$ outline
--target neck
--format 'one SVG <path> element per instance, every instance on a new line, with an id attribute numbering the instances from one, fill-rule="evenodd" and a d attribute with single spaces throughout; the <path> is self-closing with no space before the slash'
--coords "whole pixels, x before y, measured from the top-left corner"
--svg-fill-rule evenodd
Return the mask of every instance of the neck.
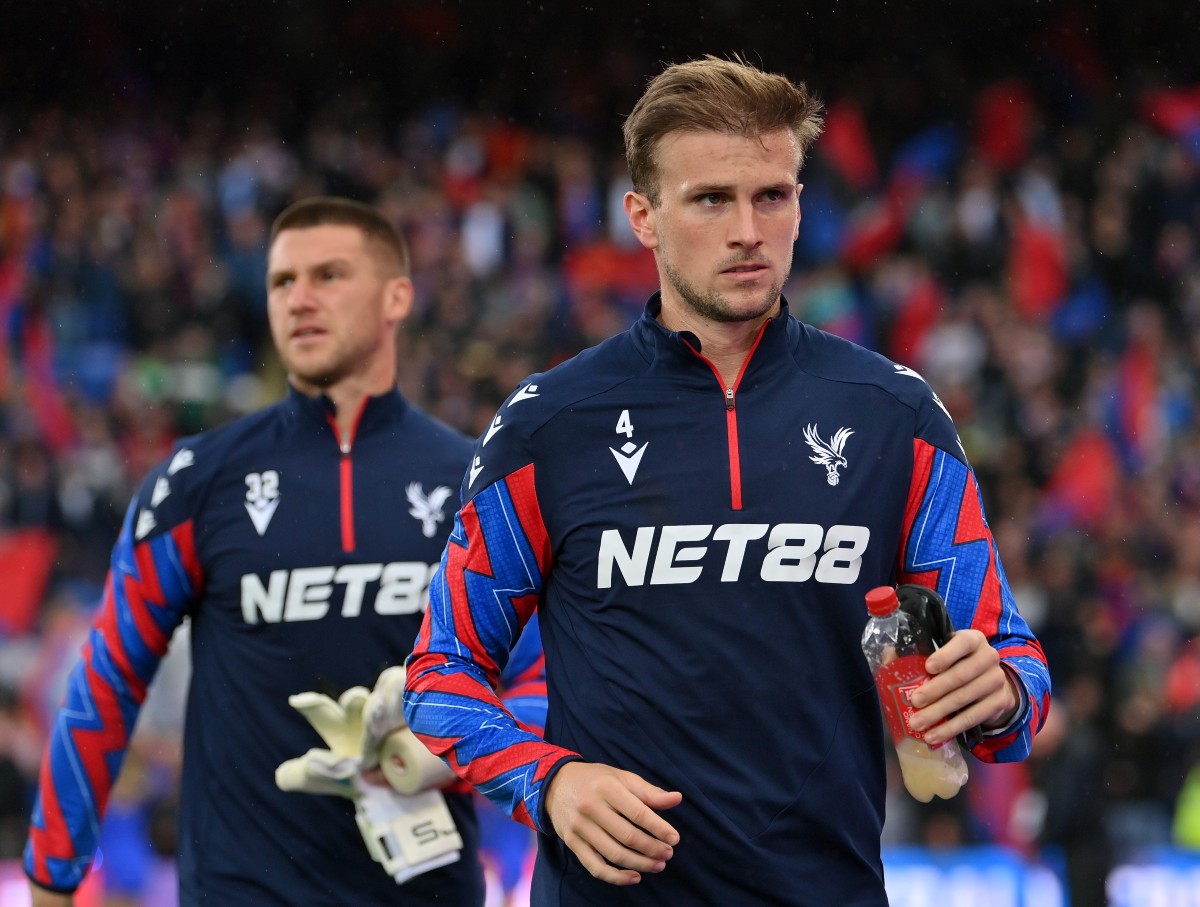
<path id="1" fill-rule="evenodd" d="M 779 313 L 779 303 L 768 312 L 746 321 L 717 321 L 704 317 L 685 307 L 668 309 L 664 304 L 659 316 L 659 322 L 670 331 L 690 331 L 700 340 L 703 355 L 715 366 L 727 388 L 733 387 L 743 365 L 751 352 L 764 323 Z"/>
<path id="2" fill-rule="evenodd" d="M 395 381 L 373 383 L 370 387 L 356 382 L 352 384 L 342 382 L 326 387 L 314 386 L 293 378 L 291 382 L 297 390 L 309 397 L 324 395 L 333 403 L 335 411 L 334 422 L 337 427 L 339 441 L 349 440 L 356 420 L 365 401 L 368 397 L 381 395 L 391 390 L 395 385 Z"/>

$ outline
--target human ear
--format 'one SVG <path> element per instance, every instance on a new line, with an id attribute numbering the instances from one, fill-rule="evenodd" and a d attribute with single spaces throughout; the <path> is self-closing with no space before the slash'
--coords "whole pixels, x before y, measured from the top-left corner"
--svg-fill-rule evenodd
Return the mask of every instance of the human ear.
<path id="1" fill-rule="evenodd" d="M 635 235 L 644 248 L 653 250 L 657 248 L 658 242 L 655 213 L 654 209 L 647 197 L 635 191 L 628 191 L 624 197 L 624 207 L 631 227 Z"/>
<path id="2" fill-rule="evenodd" d="M 411 311 L 414 300 L 414 288 L 410 278 L 401 276 L 389 279 L 384 286 L 384 315 L 386 320 L 392 323 L 398 323 L 404 320 Z"/>

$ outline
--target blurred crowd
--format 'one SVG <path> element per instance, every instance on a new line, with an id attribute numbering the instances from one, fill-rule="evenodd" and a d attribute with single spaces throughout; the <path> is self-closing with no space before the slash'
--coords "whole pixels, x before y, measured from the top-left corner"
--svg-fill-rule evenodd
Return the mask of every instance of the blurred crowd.
<path id="1" fill-rule="evenodd" d="M 802 226 L 787 297 L 799 318 L 872 347 L 923 374 L 952 413 L 977 474 L 1011 587 L 1048 654 L 1056 695 L 1031 761 L 1001 768 L 974 763 L 966 795 L 928 808 L 894 794 L 887 843 L 999 843 L 1065 863 L 1081 904 L 1111 863 L 1166 844 L 1200 849 L 1200 86 L 1147 76 L 1113 92 L 1114 73 L 1079 33 L 1045 49 L 1040 65 L 970 82 L 950 77 L 953 61 L 932 62 L 940 93 L 919 118 L 897 97 L 929 88 L 876 60 L 868 78 L 823 83 L 800 70 L 827 103 L 827 127 L 803 173 Z M 602 71 L 565 72 L 541 97 L 557 115 L 521 117 L 477 99 L 430 97 L 398 116 L 379 92 L 350 81 L 299 116 L 275 94 L 142 105 L 121 101 L 80 109 L 60 100 L 0 114 L 0 558 L 0 859 L 19 855 L 44 732 L 101 591 L 109 550 L 135 485 L 176 439 L 261 406 L 284 391 L 266 329 L 263 276 L 270 219 L 290 201 L 316 193 L 344 194 L 380 205 L 411 244 L 418 306 L 400 337 L 403 392 L 447 422 L 477 436 L 518 380 L 626 327 L 657 284 L 652 259 L 634 240 L 620 207 L 627 184 L 616 115 L 595 100 L 635 97 L 655 60 L 614 56 Z M 181 669 L 166 666 L 160 708 L 149 707 L 113 806 L 162 852 L 169 853 Z"/>

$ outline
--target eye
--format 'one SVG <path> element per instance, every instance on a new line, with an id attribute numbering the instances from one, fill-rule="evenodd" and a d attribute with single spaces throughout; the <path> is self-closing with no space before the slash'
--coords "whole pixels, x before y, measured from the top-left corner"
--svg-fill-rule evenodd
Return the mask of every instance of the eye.
<path id="1" fill-rule="evenodd" d="M 714 207 L 720 204 L 724 201 L 724 194 L 717 192 L 709 192 L 698 196 L 697 201 L 703 206 L 710 207 Z"/>

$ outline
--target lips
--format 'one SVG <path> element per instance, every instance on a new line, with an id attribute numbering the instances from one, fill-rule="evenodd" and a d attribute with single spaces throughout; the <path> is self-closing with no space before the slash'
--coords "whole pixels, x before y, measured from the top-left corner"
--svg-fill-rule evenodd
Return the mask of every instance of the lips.
<path id="1" fill-rule="evenodd" d="M 752 264 L 740 264 L 724 269 L 721 273 L 725 275 L 736 277 L 752 277 L 759 276 L 768 270 L 767 265 L 760 263 Z"/>
<path id="2" fill-rule="evenodd" d="M 732 260 L 722 269 L 722 273 L 735 273 L 754 272 L 767 269 L 770 265 L 767 261 L 762 259 L 738 257 Z"/>

